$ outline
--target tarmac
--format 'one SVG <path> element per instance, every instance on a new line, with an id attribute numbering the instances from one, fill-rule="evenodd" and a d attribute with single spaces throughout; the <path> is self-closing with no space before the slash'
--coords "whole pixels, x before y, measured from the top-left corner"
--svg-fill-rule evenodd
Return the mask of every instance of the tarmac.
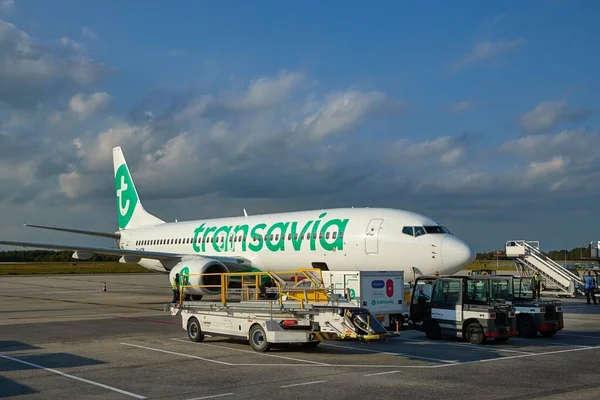
<path id="1" fill-rule="evenodd" d="M 512 337 L 507 343 L 476 346 L 460 340 L 431 341 L 417 331 L 401 331 L 399 337 L 386 342 L 361 343 L 336 341 L 325 342 L 315 349 L 308 350 L 298 346 L 282 346 L 265 353 L 256 353 L 246 342 L 211 336 L 201 343 L 191 342 L 181 324 L 181 319 L 164 311 L 164 304 L 170 302 L 172 295 L 166 276 L 157 274 L 10 276 L 0 278 L 0 398 L 31 399 L 257 399 L 303 398 L 310 399 L 401 399 L 405 398 L 484 399 L 600 399 L 600 305 L 586 305 L 584 299 L 563 299 L 565 311 L 565 329 L 552 338 L 521 339 Z"/>

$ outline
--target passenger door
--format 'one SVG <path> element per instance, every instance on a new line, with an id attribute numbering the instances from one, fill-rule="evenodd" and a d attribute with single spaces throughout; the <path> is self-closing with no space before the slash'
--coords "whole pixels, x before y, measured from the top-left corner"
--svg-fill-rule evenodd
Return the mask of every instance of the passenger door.
<path id="1" fill-rule="evenodd" d="M 383 219 L 378 218 L 376 219 L 371 219 L 369 223 L 366 231 L 365 244 L 365 250 L 366 254 L 378 254 L 378 243 L 379 231 L 382 225 Z"/>

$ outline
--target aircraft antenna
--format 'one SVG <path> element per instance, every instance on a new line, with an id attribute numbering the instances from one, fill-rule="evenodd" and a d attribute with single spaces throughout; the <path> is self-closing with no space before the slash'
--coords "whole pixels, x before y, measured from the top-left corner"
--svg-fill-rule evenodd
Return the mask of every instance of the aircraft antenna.
<path id="1" fill-rule="evenodd" d="M 245 208 L 244 210 L 243 208 L 243 210 L 245 217 L 248 217 L 248 215 Z"/>

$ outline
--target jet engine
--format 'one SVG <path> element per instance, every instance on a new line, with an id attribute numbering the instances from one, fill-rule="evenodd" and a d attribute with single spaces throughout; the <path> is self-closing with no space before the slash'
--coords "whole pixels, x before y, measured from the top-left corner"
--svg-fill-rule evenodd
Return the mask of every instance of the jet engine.
<path id="1" fill-rule="evenodd" d="M 204 259 L 202 260 L 193 260 L 180 262 L 173 267 L 169 274 L 170 282 L 173 282 L 176 274 L 179 273 L 181 279 L 183 279 L 183 294 L 190 295 L 197 299 L 204 295 L 217 295 L 221 293 L 221 274 L 229 272 L 228 268 L 222 263 L 216 260 Z M 214 275 L 199 275 L 201 274 L 216 274 Z"/>

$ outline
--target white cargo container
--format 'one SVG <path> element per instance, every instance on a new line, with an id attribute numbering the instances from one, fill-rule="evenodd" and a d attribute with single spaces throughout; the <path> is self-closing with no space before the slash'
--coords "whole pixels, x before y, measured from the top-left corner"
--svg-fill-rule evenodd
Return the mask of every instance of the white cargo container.
<path id="1" fill-rule="evenodd" d="M 355 303 L 360 307 L 366 308 L 386 327 L 392 331 L 396 331 L 396 322 L 398 322 L 397 328 L 401 329 L 404 323 L 406 311 L 405 304 L 404 271 L 322 271 L 323 282 L 328 291 Z"/>

